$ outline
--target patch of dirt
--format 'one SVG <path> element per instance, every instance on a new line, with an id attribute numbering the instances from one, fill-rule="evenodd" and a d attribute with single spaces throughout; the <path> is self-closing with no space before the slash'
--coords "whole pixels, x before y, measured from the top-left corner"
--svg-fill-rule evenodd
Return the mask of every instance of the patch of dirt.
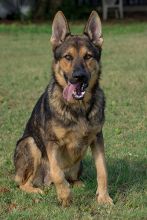
<path id="1" fill-rule="evenodd" d="M 17 208 L 17 205 L 14 203 L 10 203 L 7 208 L 8 213 L 9 212 L 13 212 L 12 211 Z"/>
<path id="2" fill-rule="evenodd" d="M 10 192 L 10 189 L 9 189 L 5 187 L 0 187 L 0 193 L 5 193 Z"/>

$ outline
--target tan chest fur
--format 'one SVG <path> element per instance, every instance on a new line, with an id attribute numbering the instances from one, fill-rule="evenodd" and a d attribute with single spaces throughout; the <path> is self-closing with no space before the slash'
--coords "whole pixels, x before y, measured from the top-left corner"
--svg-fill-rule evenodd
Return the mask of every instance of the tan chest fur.
<path id="1" fill-rule="evenodd" d="M 53 130 L 58 140 L 59 144 L 59 154 L 60 166 L 62 166 L 64 168 L 70 167 L 72 165 L 82 159 L 89 145 L 95 140 L 96 136 L 100 129 L 100 126 L 90 126 L 88 122 L 86 120 L 82 119 L 80 120 L 79 120 L 77 124 L 72 127 L 68 128 L 61 127 L 61 125 L 56 123 L 53 124 Z"/>

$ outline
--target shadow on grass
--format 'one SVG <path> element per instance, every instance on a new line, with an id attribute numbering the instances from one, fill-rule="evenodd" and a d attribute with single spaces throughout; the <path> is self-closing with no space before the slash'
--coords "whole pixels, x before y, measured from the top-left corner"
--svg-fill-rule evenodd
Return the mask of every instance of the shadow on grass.
<path id="1" fill-rule="evenodd" d="M 108 173 L 109 181 L 109 192 L 111 196 L 114 200 L 117 200 L 117 195 L 121 196 L 125 201 L 125 198 L 128 194 L 130 192 L 133 190 L 137 192 L 143 191 L 145 188 L 145 183 L 147 176 L 146 167 L 146 163 L 145 159 L 140 160 L 138 159 L 133 160 L 131 159 L 117 159 L 109 158 L 107 162 Z M 85 183 L 85 190 L 92 191 L 90 192 L 95 193 L 97 188 L 96 173 L 95 167 L 91 157 L 87 156 L 83 164 L 84 169 L 83 172 L 82 179 Z"/>

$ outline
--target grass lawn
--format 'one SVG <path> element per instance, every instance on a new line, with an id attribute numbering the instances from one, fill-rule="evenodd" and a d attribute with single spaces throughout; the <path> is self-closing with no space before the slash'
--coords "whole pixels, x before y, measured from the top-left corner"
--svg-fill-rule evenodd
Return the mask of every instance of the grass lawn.
<path id="1" fill-rule="evenodd" d="M 106 122 L 104 128 L 104 133 L 106 149 L 106 156 L 109 174 L 109 192 L 115 203 L 114 207 L 100 206 L 96 203 L 95 195 L 96 187 L 96 175 L 94 165 L 89 151 L 84 161 L 84 171 L 82 179 L 85 181 L 85 188 L 73 188 L 73 204 L 68 208 L 63 208 L 58 205 L 54 186 L 44 189 L 46 195 L 33 195 L 24 193 L 17 188 L 13 178 L 14 173 L 13 158 L 13 153 L 16 141 L 21 135 L 26 122 L 36 101 L 46 86 L 50 78 L 51 52 L 49 41 L 51 30 L 51 26 L 46 24 L 41 26 L 30 25 L 21 27 L 17 25 L 0 25 L 0 219 L 34 219 L 42 220 L 46 219 L 57 220 L 77 220 L 106 219 L 110 220 L 117 219 L 128 220 L 126 219 L 139 220 L 147 219 L 147 117 L 147 23 L 132 23 L 128 24 L 122 24 L 104 25 L 104 47 L 102 59 L 103 69 L 103 73 L 101 85 L 105 92 L 107 101 L 106 112 Z M 73 25 L 73 32 L 78 33 L 82 30 L 82 25 Z"/>

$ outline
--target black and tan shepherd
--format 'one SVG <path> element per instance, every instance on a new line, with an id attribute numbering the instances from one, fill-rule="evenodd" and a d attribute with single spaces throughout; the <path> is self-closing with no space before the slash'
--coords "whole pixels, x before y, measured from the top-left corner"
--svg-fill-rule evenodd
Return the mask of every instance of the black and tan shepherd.
<path id="1" fill-rule="evenodd" d="M 70 183 L 79 183 L 79 179 L 82 171 L 82 160 L 89 146 L 90 147 L 94 158 L 97 172 L 98 188 L 96 194 L 98 203 L 102 203 L 113 204 L 112 200 L 109 196 L 107 186 L 107 173 L 105 161 L 102 129 L 104 122 L 104 116 L 105 100 L 103 92 L 99 85 L 99 81 L 101 72 L 101 66 L 100 64 L 102 41 L 103 43 L 100 19 L 97 12 L 93 11 L 90 16 L 85 28 L 83 35 L 72 35 L 67 22 L 62 12 L 59 11 L 55 16 L 52 27 L 52 31 L 51 42 L 53 50 L 52 78 L 47 88 L 36 104 L 29 120 L 28 121 L 23 135 L 17 143 L 14 155 L 14 161 L 16 173 L 15 179 L 21 189 L 27 192 L 42 193 L 40 188 L 35 187 L 35 179 L 40 178 L 44 184 L 54 183 L 56 188 L 58 199 L 64 207 L 69 205 L 72 199 L 70 188 Z"/>

